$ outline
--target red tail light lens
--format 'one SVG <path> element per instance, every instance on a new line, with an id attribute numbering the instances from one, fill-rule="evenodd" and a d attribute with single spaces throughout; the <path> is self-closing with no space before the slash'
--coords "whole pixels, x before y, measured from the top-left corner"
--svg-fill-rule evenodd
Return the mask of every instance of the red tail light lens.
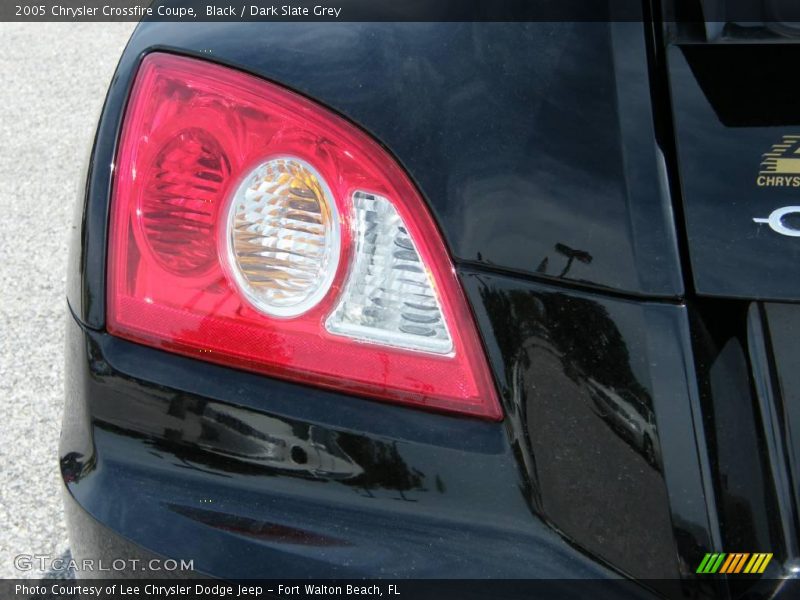
<path id="1" fill-rule="evenodd" d="M 472 317 L 441 237 L 425 205 L 408 178 L 381 147 L 344 119 L 293 93 L 252 76 L 200 60 L 155 53 L 142 60 L 123 123 L 113 187 L 109 246 L 108 329 L 113 335 L 212 362 L 379 399 L 499 419 L 502 413 Z"/>

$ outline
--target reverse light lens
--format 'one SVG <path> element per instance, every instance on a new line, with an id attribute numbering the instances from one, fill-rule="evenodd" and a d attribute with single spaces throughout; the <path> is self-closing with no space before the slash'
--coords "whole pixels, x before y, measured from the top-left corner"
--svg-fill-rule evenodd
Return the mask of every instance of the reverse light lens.
<path id="1" fill-rule="evenodd" d="M 356 239 L 353 268 L 339 303 L 326 324 L 329 331 L 362 340 L 382 343 L 393 346 L 428 351 L 440 354 L 450 354 L 453 346 L 430 275 L 422 262 L 405 225 L 390 202 L 385 198 L 362 192 L 355 192 L 354 197 Z"/>
<path id="2" fill-rule="evenodd" d="M 399 166 L 377 143 L 348 122 L 307 99 L 258 78 L 209 62 L 152 52 L 140 64 L 123 121 L 113 183 L 109 240 L 107 328 L 113 335 L 202 360 L 381 400 L 496 419 L 503 417 L 477 331 L 443 240 L 423 200 Z"/>
<path id="3" fill-rule="evenodd" d="M 255 307 L 270 315 L 288 317 L 302 314 L 317 304 L 329 289 L 337 268 L 340 250 L 340 235 L 337 211 L 327 184 L 309 165 L 292 158 L 277 158 L 262 164 L 249 174 L 235 192 L 229 210 L 227 229 L 229 242 L 228 255 L 232 274 L 239 288 Z"/>

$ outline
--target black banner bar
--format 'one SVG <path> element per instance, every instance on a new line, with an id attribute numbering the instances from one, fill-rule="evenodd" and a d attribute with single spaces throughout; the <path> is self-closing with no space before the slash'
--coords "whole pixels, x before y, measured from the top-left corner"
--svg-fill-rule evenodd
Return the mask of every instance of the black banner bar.
<path id="1" fill-rule="evenodd" d="M 291 600 L 439 600 L 548 599 L 601 600 L 665 598 L 713 598 L 718 596 L 722 582 L 716 575 L 689 581 L 671 580 L 649 580 L 638 582 L 624 579 L 594 580 L 331 580 L 252 580 L 227 581 L 208 579 L 175 578 L 155 579 L 54 579 L 0 580 L 0 597 L 4 600 L 232 600 L 286 599 Z M 741 576 L 736 587 L 749 598 L 771 597 L 779 599 L 800 598 L 800 585 L 797 580 L 779 580 L 761 579 L 757 576 Z"/>
<path id="2" fill-rule="evenodd" d="M 146 0 L 4 0 L 0 5 L 0 21 L 57 22 L 166 21 L 170 22 L 323 21 L 335 22 L 372 21 L 428 22 L 515 21 L 601 21 L 642 21 L 644 0 L 301 0 L 157 0 L 153 2 Z M 668 20 L 684 21 L 762 22 L 800 23 L 800 3 L 796 0 L 662 0 L 662 5 Z"/>
<path id="3" fill-rule="evenodd" d="M 559 598 L 579 600 L 590 596 L 598 600 L 608 599 L 649 598 L 656 597 L 638 584 L 626 581 L 504 580 L 347 580 L 313 581 L 247 580 L 234 582 L 209 580 L 173 579 L 150 580 L 86 579 L 82 580 L 3 580 L 0 584 L 0 596 L 5 600 L 79 600 L 90 598 L 110 600 L 251 600 L 284 598 L 294 600 L 341 600 L 358 598 L 365 600 L 445 600 L 449 599 L 468 600 Z"/>

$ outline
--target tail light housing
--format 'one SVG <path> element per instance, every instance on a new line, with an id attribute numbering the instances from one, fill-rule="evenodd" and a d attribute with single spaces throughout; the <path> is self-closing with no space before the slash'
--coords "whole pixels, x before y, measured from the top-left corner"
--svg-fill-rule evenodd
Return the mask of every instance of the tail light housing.
<path id="1" fill-rule="evenodd" d="M 502 415 L 476 328 L 439 231 L 417 191 L 393 159 L 372 139 L 342 118 L 303 97 L 251 75 L 209 62 L 154 52 L 142 60 L 124 117 L 112 190 L 108 270 L 108 329 L 113 335 L 208 361 L 382 400 L 497 419 Z"/>

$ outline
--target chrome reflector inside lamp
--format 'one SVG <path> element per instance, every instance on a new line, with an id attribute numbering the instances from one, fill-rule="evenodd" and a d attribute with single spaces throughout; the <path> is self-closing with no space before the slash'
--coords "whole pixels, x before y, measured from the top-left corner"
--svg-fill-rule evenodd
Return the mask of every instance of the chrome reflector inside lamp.
<path id="1" fill-rule="evenodd" d="M 255 307 L 266 314 L 279 317 L 293 317 L 310 310 L 326 295 L 335 275 L 340 253 L 340 227 L 335 203 L 327 184 L 309 164 L 296 158 L 282 157 L 264 162 L 246 176 L 236 191 L 228 212 L 228 261 L 237 286 Z"/>
<path id="2" fill-rule="evenodd" d="M 372 341 L 403 348 L 449 355 L 453 350 L 453 345 L 432 280 L 401 218 L 390 201 L 383 197 L 358 191 L 353 196 L 355 224 L 355 249 L 353 263 L 345 289 L 337 306 L 326 322 L 326 327 L 330 332 L 366 341 Z"/>

